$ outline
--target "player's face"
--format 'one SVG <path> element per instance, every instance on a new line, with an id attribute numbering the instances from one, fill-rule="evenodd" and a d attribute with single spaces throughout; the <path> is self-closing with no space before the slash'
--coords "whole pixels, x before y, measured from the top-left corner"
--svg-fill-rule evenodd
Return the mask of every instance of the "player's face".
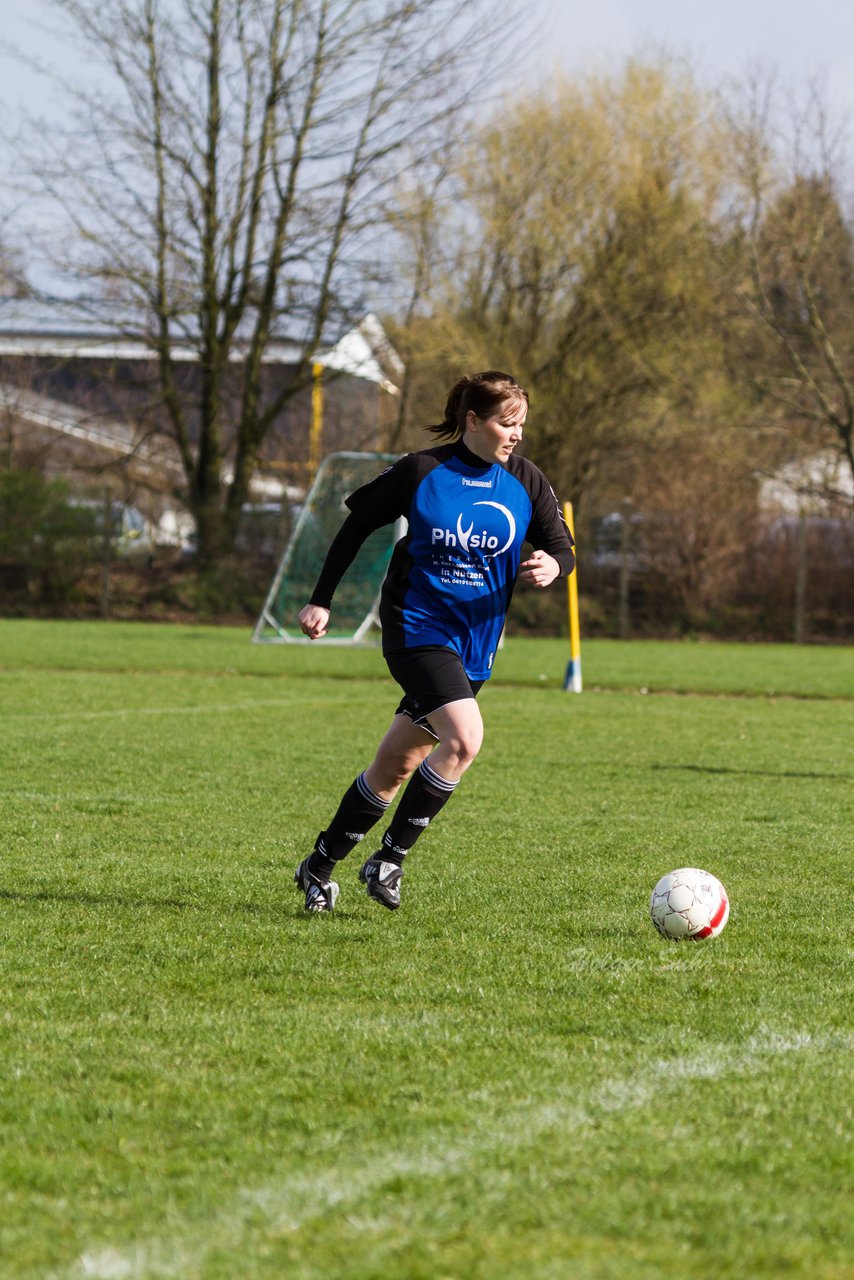
<path id="1" fill-rule="evenodd" d="M 522 440 L 523 428 L 527 415 L 527 404 L 523 402 L 508 400 L 495 416 L 482 420 L 472 411 L 468 412 L 463 441 L 470 450 L 485 461 L 506 464 L 516 446 Z"/>

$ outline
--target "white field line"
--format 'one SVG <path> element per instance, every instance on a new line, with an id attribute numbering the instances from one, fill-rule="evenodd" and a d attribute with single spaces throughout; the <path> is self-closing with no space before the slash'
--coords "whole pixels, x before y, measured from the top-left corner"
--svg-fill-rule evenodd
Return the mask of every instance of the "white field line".
<path id="1" fill-rule="evenodd" d="M 69 1280 L 181 1280 L 200 1271 L 211 1251 L 237 1247 L 248 1233 L 295 1231 L 314 1218 L 330 1212 L 349 1213 L 393 1176 L 440 1177 L 458 1173 L 490 1152 L 502 1153 L 529 1144 L 553 1128 L 582 1135 L 587 1129 L 600 1133 L 604 1119 L 660 1101 L 663 1091 L 687 1081 L 760 1074 L 782 1056 L 854 1049 L 854 1035 L 814 1036 L 809 1033 L 764 1031 L 736 1050 L 723 1047 L 691 1056 L 655 1062 L 636 1074 L 605 1080 L 580 1097 L 558 1097 L 546 1104 L 521 1105 L 498 1117 L 486 1104 L 471 1112 L 471 1135 L 462 1146 L 449 1147 L 429 1138 L 410 1151 L 388 1151 L 358 1162 L 341 1163 L 341 1151 L 335 1152 L 335 1166 L 313 1174 L 295 1174 L 279 1182 L 241 1191 L 205 1229 L 196 1228 L 173 1240 L 154 1239 L 121 1249 L 110 1246 L 86 1250 L 67 1276 Z"/>

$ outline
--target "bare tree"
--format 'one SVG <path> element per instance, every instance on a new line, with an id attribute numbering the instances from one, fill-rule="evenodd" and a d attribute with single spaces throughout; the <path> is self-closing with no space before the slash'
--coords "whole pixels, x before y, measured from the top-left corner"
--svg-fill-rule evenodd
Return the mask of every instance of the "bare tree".
<path id="1" fill-rule="evenodd" d="M 390 325 L 395 347 L 403 361 L 396 418 L 388 434 L 387 446 L 391 451 L 401 448 L 409 425 L 415 413 L 414 402 L 423 389 L 419 385 L 418 370 L 425 360 L 428 346 L 435 348 L 418 324 L 420 309 L 431 294 L 442 263 L 442 228 L 449 215 L 449 203 L 453 200 L 454 186 L 449 165 L 445 163 L 432 169 L 423 179 L 417 172 L 407 175 L 397 198 L 398 212 L 395 223 L 398 234 L 398 252 L 395 258 L 399 299 Z M 456 150 L 453 146 L 448 149 L 448 156 L 454 155 Z M 458 375 L 458 371 L 449 378 L 449 385 Z"/>
<path id="2" fill-rule="evenodd" d="M 32 291 L 28 280 L 25 258 L 20 248 L 9 240 L 2 222 L 0 222 L 0 294 L 4 297 L 24 298 L 30 295 Z"/>
<path id="3" fill-rule="evenodd" d="M 146 342 L 156 362 L 164 426 L 179 451 L 204 560 L 230 547 L 262 443 L 290 399 L 308 384 L 317 347 L 364 307 L 366 282 L 387 250 L 389 194 L 404 162 L 428 174 L 441 160 L 450 123 L 476 103 L 484 70 L 496 64 L 513 20 L 511 9 L 477 0 L 54 0 L 92 55 L 112 73 L 116 92 L 68 86 L 76 108 L 39 170 L 45 192 L 63 208 L 76 233 L 61 265 L 83 292 L 107 301 L 127 333 Z M 276 335 L 294 343 L 293 376 L 276 386 L 265 375 L 265 356 Z M 193 388 L 181 371 L 188 350 L 197 364 Z"/>
<path id="4" fill-rule="evenodd" d="M 507 106 L 476 133 L 462 168 L 458 246 L 448 249 L 449 229 L 441 235 L 451 266 L 442 274 L 434 269 L 421 318 L 415 317 L 415 341 L 424 347 L 428 368 L 444 368 L 446 352 L 465 353 L 472 364 L 500 362 L 523 378 L 533 397 L 529 434 L 550 474 L 574 503 L 614 470 L 615 458 L 642 452 L 645 440 L 667 429 L 668 419 L 706 423 L 721 390 L 710 385 L 725 361 L 717 307 L 726 298 L 727 282 L 715 263 L 715 209 L 721 184 L 708 99 L 685 63 L 656 51 L 628 62 L 619 74 L 567 78 Z"/>
<path id="5" fill-rule="evenodd" d="M 739 99 L 731 97 L 727 117 L 741 199 L 741 213 L 749 266 L 742 294 L 759 327 L 757 339 L 748 354 L 754 382 L 761 393 L 777 406 L 779 420 L 801 437 L 797 442 L 806 451 L 830 450 L 854 478 L 854 228 L 846 208 L 844 173 L 845 132 L 833 125 L 820 85 L 809 84 L 804 102 L 790 97 L 785 114 L 780 110 L 773 77 L 757 72 L 748 78 Z"/>

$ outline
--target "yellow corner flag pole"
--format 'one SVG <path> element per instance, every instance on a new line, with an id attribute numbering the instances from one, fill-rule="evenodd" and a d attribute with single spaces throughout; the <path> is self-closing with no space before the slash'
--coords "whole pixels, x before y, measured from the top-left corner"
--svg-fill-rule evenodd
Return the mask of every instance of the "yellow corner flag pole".
<path id="1" fill-rule="evenodd" d="M 563 685 L 564 691 L 582 692 L 582 681 L 578 589 L 577 552 L 576 547 L 576 563 L 567 580 L 570 642 L 570 658 L 567 667 Z M 574 542 L 575 535 L 572 503 L 564 502 L 564 517 Z"/>

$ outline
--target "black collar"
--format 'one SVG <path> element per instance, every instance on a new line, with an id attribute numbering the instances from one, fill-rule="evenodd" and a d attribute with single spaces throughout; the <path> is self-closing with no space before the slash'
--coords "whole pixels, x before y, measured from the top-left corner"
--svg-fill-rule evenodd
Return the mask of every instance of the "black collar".
<path id="1" fill-rule="evenodd" d="M 455 443 L 455 450 L 458 457 L 467 465 L 475 469 L 484 470 L 488 469 L 495 464 L 495 461 L 486 461 L 471 451 L 463 442 L 462 437 Z"/>

